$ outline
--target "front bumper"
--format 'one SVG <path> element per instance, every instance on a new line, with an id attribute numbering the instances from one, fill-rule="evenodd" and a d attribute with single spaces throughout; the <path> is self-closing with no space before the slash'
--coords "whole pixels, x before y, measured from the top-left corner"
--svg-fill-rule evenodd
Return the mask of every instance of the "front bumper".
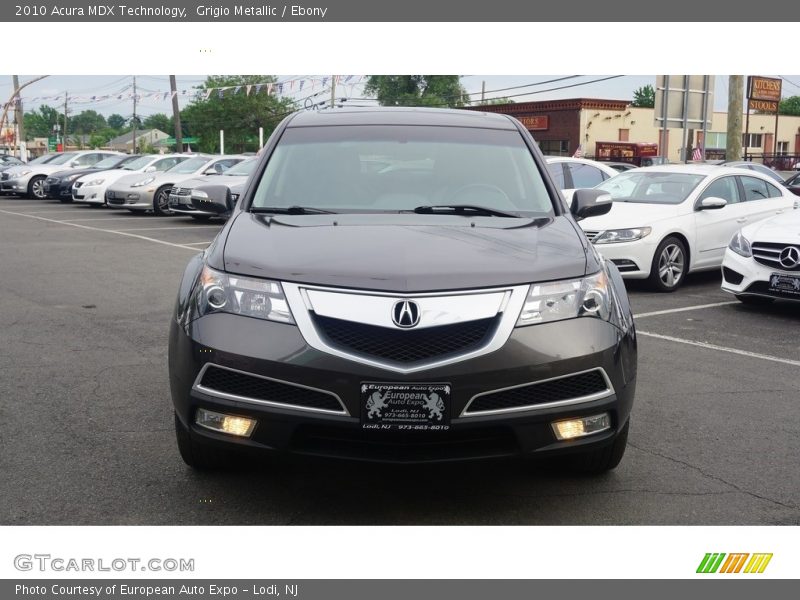
<path id="1" fill-rule="evenodd" d="M 171 194 L 169 197 L 169 210 L 177 214 L 217 216 L 216 214 L 211 212 L 198 210 L 191 202 L 191 196 L 182 196 Z"/>
<path id="2" fill-rule="evenodd" d="M 594 245 L 595 249 L 606 259 L 614 263 L 619 270 L 623 278 L 634 279 L 645 279 L 649 277 L 656 246 L 651 243 L 651 235 L 637 241 Z"/>
<path id="3" fill-rule="evenodd" d="M 106 204 L 111 208 L 115 208 L 135 210 L 152 210 L 153 206 L 153 200 L 155 189 L 146 188 L 144 186 L 140 188 L 107 189 L 105 196 Z"/>
<path id="4" fill-rule="evenodd" d="M 778 293 L 769 291 L 769 284 L 772 274 L 779 274 L 789 276 L 800 276 L 797 271 L 788 271 L 763 265 L 757 262 L 752 257 L 746 258 L 727 248 L 722 265 L 722 290 L 736 295 L 761 296 L 787 300 L 800 301 L 800 290 L 795 294 Z"/>
<path id="5" fill-rule="evenodd" d="M 92 204 L 105 204 L 105 188 L 101 185 L 90 186 L 82 185 L 79 187 L 72 186 L 72 196 L 73 200 L 80 202 Z"/>
<path id="6" fill-rule="evenodd" d="M 44 191 L 47 197 L 54 199 L 68 198 L 72 198 L 72 187 L 73 183 L 72 181 L 66 182 L 62 181 L 54 182 L 49 182 L 45 179 L 44 187 Z"/>
<path id="7" fill-rule="evenodd" d="M 186 331 L 174 319 L 171 327 L 169 358 L 171 393 L 177 415 L 198 444 L 234 446 L 246 451 L 270 451 L 385 462 L 429 462 L 511 456 L 540 456 L 571 452 L 611 443 L 628 419 L 635 394 L 636 368 L 636 342 L 633 330 L 626 333 L 600 319 L 584 318 L 515 329 L 505 346 L 490 354 L 406 375 L 328 354 L 308 346 L 296 326 L 225 314 L 210 314 L 190 323 Z M 362 430 L 360 386 L 364 382 L 418 383 L 445 382 L 451 385 L 450 429 L 446 431 L 407 432 Z M 470 401 L 484 393 L 600 368 L 605 372 L 613 390 L 581 402 L 490 414 L 462 415 Z M 198 375 L 208 363 L 330 393 L 341 401 L 341 414 L 265 404 L 198 388 Z M 197 408 L 255 418 L 259 422 L 250 438 L 235 438 L 194 425 Z M 561 419 L 593 415 L 609 412 L 612 429 L 576 440 L 557 441 L 550 424 Z"/>
<path id="8" fill-rule="evenodd" d="M 28 187 L 31 177 L 23 177 L 23 178 L 4 180 L 0 183 L 0 191 L 7 194 L 26 194 L 28 190 Z"/>

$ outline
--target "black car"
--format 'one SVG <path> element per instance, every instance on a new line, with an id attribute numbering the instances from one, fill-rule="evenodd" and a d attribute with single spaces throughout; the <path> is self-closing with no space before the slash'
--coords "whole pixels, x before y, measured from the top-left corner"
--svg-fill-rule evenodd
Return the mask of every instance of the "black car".
<path id="1" fill-rule="evenodd" d="M 180 287 L 169 334 L 169 374 L 178 446 L 185 463 L 197 468 L 225 466 L 242 453 L 275 452 L 383 462 L 446 461 L 514 456 L 563 458 L 563 464 L 582 471 L 601 472 L 614 468 L 624 455 L 637 374 L 637 346 L 631 309 L 619 271 L 595 252 L 575 220 L 609 211 L 611 198 L 599 190 L 576 190 L 570 208 L 563 200 L 532 137 L 518 121 L 505 115 L 452 110 L 383 108 L 303 112 L 287 117 L 271 135 L 248 186 L 212 245 L 188 263 Z M 207 185 L 205 209 L 219 214 L 231 209 L 228 187 Z M 376 170 L 363 164 L 378 159 L 390 166 Z"/>
<path id="2" fill-rule="evenodd" d="M 782 184 L 789 189 L 793 194 L 800 196 L 800 171 L 786 179 Z"/>
<path id="3" fill-rule="evenodd" d="M 140 155 L 108 154 L 110 155 L 89 167 L 84 167 L 76 169 L 70 169 L 56 172 L 48 176 L 44 182 L 44 191 L 47 197 L 60 200 L 63 203 L 73 203 L 72 188 L 76 180 L 85 175 L 96 172 L 101 171 L 120 168 L 125 164 L 141 157 Z"/>

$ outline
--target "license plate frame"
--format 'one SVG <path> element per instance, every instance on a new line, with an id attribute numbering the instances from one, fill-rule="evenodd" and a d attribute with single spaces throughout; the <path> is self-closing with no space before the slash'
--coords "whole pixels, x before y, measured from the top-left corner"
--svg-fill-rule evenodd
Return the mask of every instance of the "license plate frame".
<path id="1" fill-rule="evenodd" d="M 450 427 L 450 416 L 452 393 L 452 385 L 448 383 L 363 382 L 360 387 L 361 427 L 365 430 L 402 431 L 447 431 Z"/>
<path id="2" fill-rule="evenodd" d="M 768 283 L 768 290 L 769 292 L 800 299 L 800 274 L 796 275 L 792 274 L 776 273 L 772 273 Z"/>

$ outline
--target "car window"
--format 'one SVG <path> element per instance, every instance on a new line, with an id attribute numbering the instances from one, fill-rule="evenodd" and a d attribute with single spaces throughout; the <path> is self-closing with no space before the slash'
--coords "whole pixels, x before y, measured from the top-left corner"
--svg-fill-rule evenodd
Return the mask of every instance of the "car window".
<path id="1" fill-rule="evenodd" d="M 767 183 L 767 189 L 769 194 L 768 198 L 774 198 L 781 197 L 784 195 L 779 188 L 771 183 Z"/>
<path id="2" fill-rule="evenodd" d="M 565 180 L 564 168 L 563 163 L 548 163 L 547 168 L 555 184 L 558 189 L 563 189 L 566 187 Z"/>
<path id="3" fill-rule="evenodd" d="M 634 170 L 622 173 L 605 181 L 596 187 L 609 193 L 614 201 L 659 204 L 679 204 L 685 201 L 698 185 L 705 179 L 704 175 L 669 172 L 664 172 L 653 169 Z"/>
<path id="4" fill-rule="evenodd" d="M 75 160 L 75 166 L 89 166 L 93 165 L 101 160 L 105 155 L 98 153 L 89 153 L 91 154 L 86 154 L 79 157 Z"/>
<path id="5" fill-rule="evenodd" d="M 151 166 L 155 166 L 156 171 L 164 171 L 176 165 L 179 161 L 179 157 L 169 157 L 156 162 Z"/>
<path id="6" fill-rule="evenodd" d="M 601 183 L 606 179 L 605 174 L 599 169 L 595 167 L 581 163 L 566 163 L 569 170 L 572 176 L 574 188 L 592 188 Z"/>
<path id="7" fill-rule="evenodd" d="M 740 199 L 738 188 L 735 177 L 730 176 L 720 178 L 711 183 L 700 196 L 701 201 L 706 198 L 714 197 L 724 199 L 730 204 L 738 203 Z"/>
<path id="8" fill-rule="evenodd" d="M 744 201 L 752 201 L 765 199 L 771 197 L 767 182 L 759 178 L 743 176 L 740 179 L 744 192 Z"/>

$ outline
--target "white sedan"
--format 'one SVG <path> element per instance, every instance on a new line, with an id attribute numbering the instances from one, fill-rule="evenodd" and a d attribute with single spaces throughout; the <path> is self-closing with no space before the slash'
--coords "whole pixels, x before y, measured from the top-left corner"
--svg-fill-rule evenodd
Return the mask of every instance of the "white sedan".
<path id="1" fill-rule="evenodd" d="M 788 212 L 744 227 L 734 235 L 725 254 L 722 266 L 723 275 L 722 290 L 734 294 L 736 298 L 747 304 L 766 304 L 777 298 L 800 301 L 800 210 Z"/>
<path id="2" fill-rule="evenodd" d="M 709 165 L 667 165 L 629 170 L 603 183 L 595 188 L 607 191 L 615 202 L 608 214 L 581 220 L 580 226 L 602 255 L 616 264 L 624 278 L 647 279 L 657 291 L 672 292 L 680 286 L 689 272 L 719 268 L 732 235 L 743 226 L 792 209 L 797 198 L 788 190 L 759 173 Z"/>

